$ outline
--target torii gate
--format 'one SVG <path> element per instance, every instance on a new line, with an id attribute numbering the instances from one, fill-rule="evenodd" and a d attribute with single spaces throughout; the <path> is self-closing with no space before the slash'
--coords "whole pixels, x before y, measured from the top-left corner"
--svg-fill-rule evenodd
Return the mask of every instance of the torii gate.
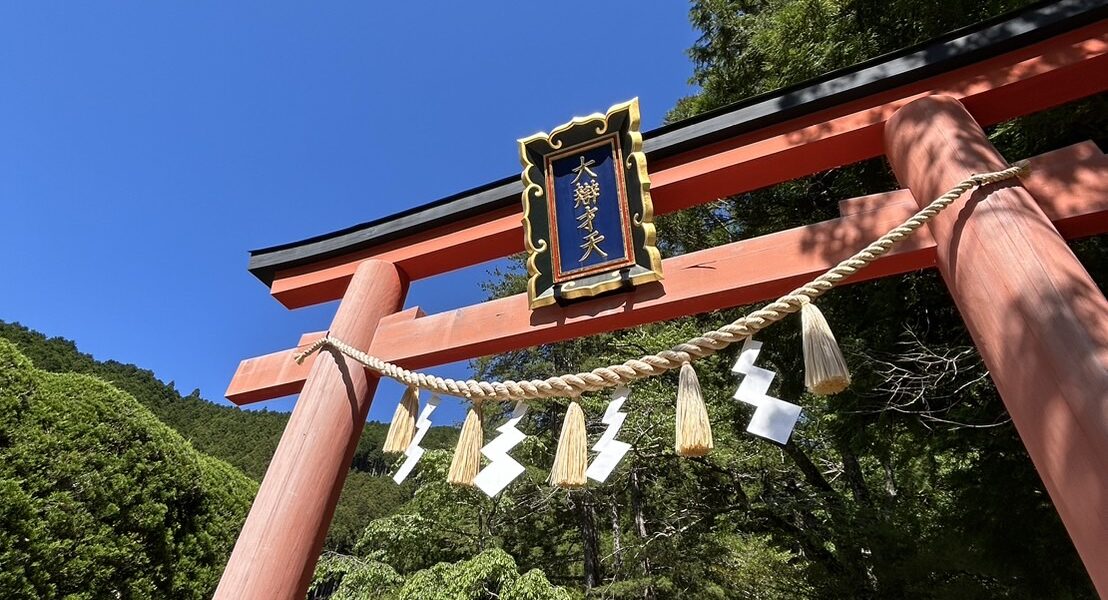
<path id="1" fill-rule="evenodd" d="M 529 310 L 526 293 L 430 316 L 415 308 L 401 311 L 409 280 L 428 277 L 523 251 L 519 183 L 515 176 L 351 229 L 251 253 L 250 269 L 288 309 L 341 299 L 329 332 L 348 343 L 410 370 L 774 298 L 830 267 L 905 218 L 969 174 L 1002 169 L 1006 164 L 980 128 L 1108 90 L 1108 7 L 1104 0 L 1064 0 L 953 33 L 938 40 L 645 134 L 655 211 L 662 214 L 885 154 L 904 189 L 841 201 L 839 218 L 666 259 L 664 283 L 570 305 Z M 916 236 L 863 272 L 862 280 L 938 267 L 1039 473 L 1101 597 L 1108 594 L 1108 303 L 1064 240 L 1108 232 L 1108 159 L 1094 143 L 1086 142 L 1031 158 L 1031 175 L 964 196 Z M 330 353 L 297 366 L 293 349 L 242 361 L 225 395 L 239 405 L 301 392 L 214 597 L 224 600 L 304 598 L 378 381 L 352 360 L 337 361 Z M 323 336 L 320 332 L 302 335 L 298 350 Z M 802 240 L 821 240 L 819 251 L 805 250 Z M 987 195 L 989 211 L 974 208 Z"/>

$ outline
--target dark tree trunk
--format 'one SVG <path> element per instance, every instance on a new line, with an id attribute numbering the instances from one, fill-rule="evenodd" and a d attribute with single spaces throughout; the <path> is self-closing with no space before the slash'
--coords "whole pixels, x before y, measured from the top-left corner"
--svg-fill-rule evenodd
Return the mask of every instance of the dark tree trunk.
<path id="1" fill-rule="evenodd" d="M 643 506 L 643 496 L 640 479 L 640 473 L 632 468 L 630 475 L 632 508 L 634 516 L 634 529 L 636 534 L 640 539 L 645 541 L 648 535 L 646 527 Z M 650 561 L 645 551 L 641 551 L 641 566 L 644 576 L 650 577 L 652 572 Z M 652 600 L 655 596 L 652 586 L 646 586 L 643 596 L 644 600 Z"/>
<path id="2" fill-rule="evenodd" d="M 861 467 L 857 458 L 850 450 L 840 450 L 840 455 L 843 459 L 844 473 L 851 489 L 851 492 L 855 500 L 867 508 L 872 508 L 872 504 L 870 496 Z"/>
<path id="3" fill-rule="evenodd" d="M 610 505 L 610 513 L 613 545 L 612 554 L 613 558 L 612 569 L 613 573 L 619 573 L 622 568 L 622 548 L 621 531 L 617 498 L 613 495 L 609 497 Z"/>
<path id="4" fill-rule="evenodd" d="M 638 471 L 632 470 L 630 475 L 631 483 L 631 493 L 632 507 L 634 514 L 635 533 L 641 538 L 645 539 L 647 534 L 643 512 L 642 493 Z"/>
<path id="5" fill-rule="evenodd" d="M 595 507 L 588 494 L 583 493 L 573 500 L 579 520 L 579 526 L 582 542 L 583 554 L 584 585 L 587 591 L 599 585 L 602 580 L 601 566 L 599 552 L 599 537 L 596 522 L 596 514 Z"/>
<path id="6" fill-rule="evenodd" d="M 856 591 L 856 598 L 872 598 L 879 586 L 876 576 L 867 561 L 869 551 L 862 548 L 856 540 L 847 535 L 835 540 L 836 544 L 840 549 L 838 553 L 843 565 L 851 572 L 851 578 L 866 587 Z M 790 441 L 783 447 L 786 454 L 791 457 L 808 483 L 822 492 L 822 497 L 831 511 L 838 514 L 838 518 L 851 518 L 844 497 L 839 494 L 802 449 Z"/>
<path id="7" fill-rule="evenodd" d="M 832 497 L 832 501 L 841 505 L 841 500 L 835 490 L 803 450 L 797 446 L 790 440 L 783 448 L 786 454 L 790 456 L 809 484 Z"/>

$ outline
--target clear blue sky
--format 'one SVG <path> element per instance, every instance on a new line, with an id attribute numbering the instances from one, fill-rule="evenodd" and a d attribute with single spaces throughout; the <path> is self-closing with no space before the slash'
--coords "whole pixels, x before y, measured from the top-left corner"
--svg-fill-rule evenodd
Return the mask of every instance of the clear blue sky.
<path id="1" fill-rule="evenodd" d="M 74 339 L 84 352 L 149 368 L 185 393 L 199 387 L 205 397 L 218 402 L 239 360 L 293 346 L 302 332 L 327 329 L 335 304 L 287 312 L 246 269 L 248 250 L 312 236 L 400 211 L 520 171 L 514 140 L 635 96 L 640 97 L 646 129 L 654 128 L 680 97 L 690 94 L 691 65 L 685 53 L 698 36 L 687 21 L 687 5 L 679 2 L 320 2 L 138 2 L 80 3 L 13 1 L 0 4 L 0 244 L 0 319 L 19 322 L 50 335 Z M 414 283 L 407 304 L 433 312 L 479 302 L 487 265 Z M 370 418 L 388 420 L 400 387 L 383 384 Z M 432 369 L 443 376 L 466 377 L 469 369 L 463 363 Z M 443 421 L 460 419 L 460 407 L 453 403 L 440 412 Z M 289 411 L 293 398 L 257 406 Z"/>

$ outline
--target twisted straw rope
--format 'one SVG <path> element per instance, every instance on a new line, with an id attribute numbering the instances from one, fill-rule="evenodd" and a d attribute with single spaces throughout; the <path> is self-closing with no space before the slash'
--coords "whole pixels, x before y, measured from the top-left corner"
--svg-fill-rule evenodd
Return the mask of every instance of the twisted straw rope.
<path id="1" fill-rule="evenodd" d="M 799 311 L 803 305 L 818 298 L 876 260 L 912 234 L 970 189 L 1020 176 L 1028 172 L 1028 161 L 1019 161 L 1009 168 L 999 171 L 971 176 L 862 250 L 811 281 L 759 309 L 724 326 L 657 353 L 588 372 L 561 375 L 543 380 L 490 382 L 473 380 L 459 381 L 407 370 L 361 351 L 329 335 L 323 337 L 294 358 L 298 363 L 325 347 L 333 348 L 375 372 L 405 384 L 434 392 L 467 398 L 476 403 L 488 401 L 512 401 L 577 396 L 581 393 L 624 385 L 678 368 L 684 363 L 706 357 L 751 336 L 788 315 Z"/>

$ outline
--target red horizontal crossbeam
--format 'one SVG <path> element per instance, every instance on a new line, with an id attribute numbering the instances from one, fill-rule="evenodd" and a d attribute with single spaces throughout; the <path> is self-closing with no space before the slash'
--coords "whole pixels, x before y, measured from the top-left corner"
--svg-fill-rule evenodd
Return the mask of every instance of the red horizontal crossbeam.
<path id="1" fill-rule="evenodd" d="M 525 293 L 425 317 L 414 308 L 381 322 L 369 353 L 413 369 L 473 358 L 697 313 L 767 300 L 779 296 L 831 267 L 916 212 L 916 204 L 909 191 L 901 190 L 843 201 L 840 206 L 842 217 L 667 259 L 663 262 L 666 279 L 660 284 L 637 288 L 628 294 L 602 297 L 562 307 L 554 306 L 531 312 Z M 1086 142 L 1033 158 L 1031 174 L 1021 181 L 1067 239 L 1108 232 L 1108 159 L 1094 143 Z M 309 366 L 295 367 L 294 349 L 242 361 L 228 389 L 227 398 L 239 405 L 294 393 L 302 386 Z M 921 230 L 901 246 L 860 273 L 852 282 L 891 275 L 933 266 L 935 245 L 926 230 Z M 299 347 L 309 345 L 323 333 L 303 335 Z"/>
<path id="2" fill-rule="evenodd" d="M 308 360 L 299 365 L 292 357 L 324 336 L 326 332 L 314 332 L 302 335 L 296 348 L 277 352 L 246 360 L 241 362 L 225 393 L 226 398 L 239 405 L 248 404 L 299 393 L 303 386 L 310 371 L 312 362 Z"/>
<path id="3" fill-rule="evenodd" d="M 981 125 L 990 125 L 1108 90 L 1108 21 L 1101 21 L 1069 33 L 915 83 L 858 100 L 652 163 L 650 173 L 656 214 L 666 214 L 718 198 L 761 188 L 883 154 L 882 133 L 885 121 L 903 104 L 927 94 L 944 94 L 960 99 Z M 289 309 L 340 299 L 358 263 L 370 257 L 395 263 L 411 279 L 421 279 L 523 251 L 520 208 L 512 208 L 478 216 L 362 251 L 276 273 L 270 293 Z"/>
<path id="4" fill-rule="evenodd" d="M 300 364 L 293 359 L 296 355 L 323 337 L 327 332 L 308 332 L 302 335 L 296 348 L 281 351 L 250 359 L 241 362 L 225 393 L 226 398 L 239 405 L 249 404 L 298 393 L 302 388 L 311 369 L 314 356 Z M 415 307 L 387 316 L 381 320 L 381 325 L 425 316 L 421 309 Z"/>

